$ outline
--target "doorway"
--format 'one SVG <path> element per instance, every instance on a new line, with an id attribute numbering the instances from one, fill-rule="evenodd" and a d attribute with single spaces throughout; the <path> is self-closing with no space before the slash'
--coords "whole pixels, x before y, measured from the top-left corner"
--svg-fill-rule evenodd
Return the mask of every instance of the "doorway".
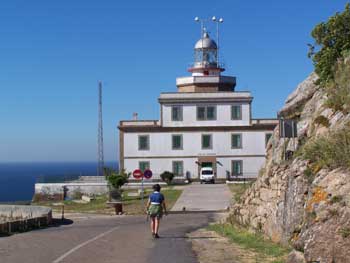
<path id="1" fill-rule="evenodd" d="M 199 179 L 200 169 L 203 167 L 209 167 L 213 168 L 215 178 L 217 177 L 216 164 L 216 156 L 199 156 L 198 159 L 198 163 L 197 161 L 198 167 L 198 177 Z"/>

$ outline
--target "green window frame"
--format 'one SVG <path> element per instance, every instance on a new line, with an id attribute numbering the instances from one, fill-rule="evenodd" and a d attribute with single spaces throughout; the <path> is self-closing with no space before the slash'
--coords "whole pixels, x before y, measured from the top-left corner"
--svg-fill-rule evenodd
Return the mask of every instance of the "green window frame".
<path id="1" fill-rule="evenodd" d="M 171 109 L 171 117 L 172 121 L 182 121 L 183 119 L 183 110 L 182 106 L 172 106 Z"/>
<path id="2" fill-rule="evenodd" d="M 150 149 L 149 136 L 150 135 L 139 135 L 138 138 L 138 149 L 141 150 L 148 150 Z"/>
<path id="3" fill-rule="evenodd" d="M 232 105 L 231 108 L 231 119 L 234 120 L 242 120 L 242 105 Z"/>
<path id="4" fill-rule="evenodd" d="M 148 169 L 150 169 L 150 162 L 148 161 L 140 161 L 139 164 L 139 169 L 143 172 Z"/>
<path id="5" fill-rule="evenodd" d="M 202 134 L 201 142 L 202 148 L 203 149 L 212 149 L 212 134 Z"/>
<path id="6" fill-rule="evenodd" d="M 172 150 L 182 150 L 183 148 L 183 136 L 178 134 L 174 134 L 173 136 L 172 134 Z"/>
<path id="7" fill-rule="evenodd" d="M 216 120 L 216 107 L 214 106 L 207 106 L 206 109 L 206 119 L 209 120 Z"/>
<path id="8" fill-rule="evenodd" d="M 238 133 L 234 133 L 236 134 L 231 134 L 231 148 L 234 149 L 241 149 L 242 147 L 242 134 Z"/>
<path id="9" fill-rule="evenodd" d="M 197 120 L 201 121 L 210 120 L 215 120 L 217 119 L 216 112 L 216 106 L 197 106 Z"/>
<path id="10" fill-rule="evenodd" d="M 174 176 L 183 176 L 184 174 L 184 168 L 183 161 L 173 161 L 172 164 L 173 172 Z"/>
<path id="11" fill-rule="evenodd" d="M 266 133 L 265 136 L 265 148 L 267 146 L 268 142 L 272 136 L 272 133 Z"/>
<path id="12" fill-rule="evenodd" d="M 231 167 L 231 174 L 234 176 L 242 176 L 243 174 L 243 161 L 241 160 L 232 160 Z"/>
<path id="13" fill-rule="evenodd" d="M 203 120 L 207 119 L 205 117 L 206 112 L 206 108 L 203 106 L 198 106 L 197 109 L 197 120 Z"/>

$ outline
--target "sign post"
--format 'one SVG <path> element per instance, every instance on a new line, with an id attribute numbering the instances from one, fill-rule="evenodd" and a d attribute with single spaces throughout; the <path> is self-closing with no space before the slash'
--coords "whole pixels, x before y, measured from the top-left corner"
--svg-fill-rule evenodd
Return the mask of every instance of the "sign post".
<path id="1" fill-rule="evenodd" d="M 149 179 L 152 177 L 152 171 L 150 169 L 146 169 L 143 174 L 142 181 L 142 202 L 144 206 L 143 199 L 144 195 L 144 191 L 143 187 L 144 189 L 144 183 L 143 185 L 144 181 L 144 178 Z"/>

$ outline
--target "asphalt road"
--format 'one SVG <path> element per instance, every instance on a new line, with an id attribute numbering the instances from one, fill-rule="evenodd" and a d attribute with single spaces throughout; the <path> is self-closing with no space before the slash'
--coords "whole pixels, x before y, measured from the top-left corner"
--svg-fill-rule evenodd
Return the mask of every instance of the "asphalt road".
<path id="1" fill-rule="evenodd" d="M 191 248 L 191 243 L 185 234 L 194 230 L 205 226 L 214 218 L 214 214 L 202 213 L 193 214 L 172 214 L 164 218 L 161 223 L 160 239 L 153 239 L 150 234 L 149 225 L 145 216 L 92 216 L 80 215 L 71 216 L 72 224 L 61 225 L 6 237 L 0 237 L 0 263 L 46 263 L 75 262 L 93 263 L 115 262 L 120 263 L 165 262 L 170 263 L 175 262 L 187 263 L 198 262 Z"/>

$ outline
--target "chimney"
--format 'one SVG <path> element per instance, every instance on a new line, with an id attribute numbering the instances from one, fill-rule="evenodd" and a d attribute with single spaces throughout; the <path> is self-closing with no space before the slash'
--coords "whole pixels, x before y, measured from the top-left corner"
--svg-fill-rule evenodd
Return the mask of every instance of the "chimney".
<path id="1" fill-rule="evenodd" d="M 136 120 L 134 121 L 138 120 L 138 114 L 139 113 L 135 112 L 133 114 L 133 120 Z"/>

